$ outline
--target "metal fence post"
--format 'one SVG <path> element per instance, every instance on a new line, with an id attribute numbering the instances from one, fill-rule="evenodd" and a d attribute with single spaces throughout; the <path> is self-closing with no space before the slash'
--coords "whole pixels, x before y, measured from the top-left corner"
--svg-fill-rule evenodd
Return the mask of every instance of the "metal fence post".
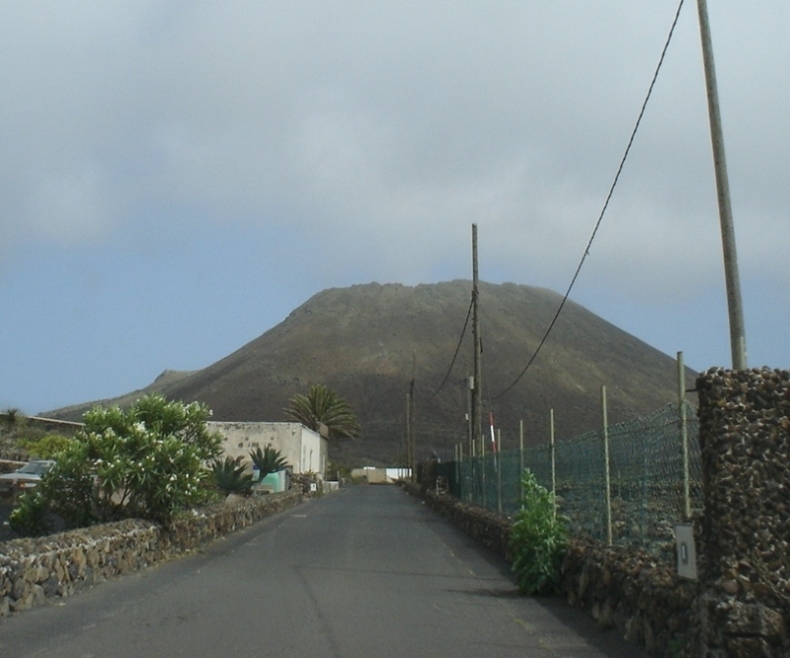
<path id="1" fill-rule="evenodd" d="M 552 492 L 554 499 L 554 515 L 556 519 L 557 510 L 556 489 L 556 449 L 555 438 L 554 415 L 554 410 L 553 407 L 550 411 L 550 451 L 551 473 L 551 480 Z"/>
<path id="2" fill-rule="evenodd" d="M 556 456 L 555 433 L 554 411 L 553 407 L 550 411 L 550 448 L 551 470 L 551 477 L 552 493 L 556 496 Z"/>
<path id="3" fill-rule="evenodd" d="M 525 469 L 524 436 L 524 421 L 520 419 L 519 438 L 519 464 L 520 468 L 519 473 L 519 480 L 518 484 L 519 488 L 519 500 L 521 508 L 524 508 L 523 502 L 524 496 L 523 481 L 523 477 Z"/>
<path id="4" fill-rule="evenodd" d="M 608 414 L 607 406 L 606 386 L 601 386 L 601 396 L 603 419 L 603 433 L 605 472 L 605 494 L 606 514 L 607 536 L 607 543 L 610 547 L 613 543 L 612 520 L 611 489 L 609 451 Z"/>
<path id="5" fill-rule="evenodd" d="M 501 429 L 497 428 L 496 432 L 495 459 L 495 464 L 497 480 L 497 510 L 500 515 L 502 512 L 502 457 L 500 453 L 501 443 Z"/>
<path id="6" fill-rule="evenodd" d="M 481 433 L 480 438 L 480 459 L 482 463 L 481 476 L 482 507 L 487 509 L 487 501 L 488 497 L 487 493 L 487 479 L 488 481 L 487 472 L 488 464 L 487 453 L 485 449 L 485 438 Z"/>
<path id="7" fill-rule="evenodd" d="M 683 481 L 684 515 L 686 521 L 691 518 L 690 484 L 689 453 L 685 398 L 685 369 L 683 355 L 683 351 L 677 352 L 678 378 L 678 397 L 680 424 L 681 441 L 683 460 Z"/>

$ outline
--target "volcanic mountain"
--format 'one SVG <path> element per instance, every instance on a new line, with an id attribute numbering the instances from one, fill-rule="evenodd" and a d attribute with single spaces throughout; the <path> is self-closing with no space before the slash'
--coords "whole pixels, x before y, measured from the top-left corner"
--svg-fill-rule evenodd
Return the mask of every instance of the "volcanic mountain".
<path id="1" fill-rule="evenodd" d="M 455 443 L 466 443 L 467 379 L 473 372 L 470 309 L 472 285 L 466 280 L 414 286 L 369 284 L 322 291 L 294 310 L 285 320 L 230 355 L 201 370 L 185 373 L 166 371 L 147 388 L 104 403 L 126 405 L 144 393 L 158 391 L 171 399 L 204 401 L 213 411 L 214 420 L 257 421 L 287 421 L 283 409 L 294 394 L 306 392 L 311 383 L 324 383 L 350 403 L 362 424 L 362 437 L 333 450 L 329 457 L 347 463 L 395 463 L 403 453 L 407 395 L 413 383 L 412 423 L 418 457 L 451 449 Z M 553 291 L 521 285 L 479 283 L 479 307 L 482 347 L 482 392 L 485 415 L 491 409 L 505 448 L 517 445 L 520 419 L 524 421 L 528 444 L 547 441 L 550 408 L 555 410 L 557 438 L 567 438 L 601 426 L 600 387 L 606 384 L 611 424 L 649 413 L 676 399 L 676 361 L 569 300 L 541 351 L 523 377 L 507 391 L 535 351 L 563 298 Z M 92 403 L 49 412 L 55 418 L 78 419 Z"/>

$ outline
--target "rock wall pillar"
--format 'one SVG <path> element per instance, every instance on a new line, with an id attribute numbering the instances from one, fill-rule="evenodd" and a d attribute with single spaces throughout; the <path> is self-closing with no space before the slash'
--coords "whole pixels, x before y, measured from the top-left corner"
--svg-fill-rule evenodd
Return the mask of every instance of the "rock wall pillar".
<path id="1" fill-rule="evenodd" d="M 762 370 L 732 371 L 713 369 L 700 376 L 697 382 L 705 505 L 705 513 L 698 532 L 700 563 L 700 591 L 695 610 L 696 623 L 694 643 L 689 648 L 689 655 L 717 658 L 727 656 L 756 658 L 761 657 L 790 657 L 790 522 L 790 371 Z"/>

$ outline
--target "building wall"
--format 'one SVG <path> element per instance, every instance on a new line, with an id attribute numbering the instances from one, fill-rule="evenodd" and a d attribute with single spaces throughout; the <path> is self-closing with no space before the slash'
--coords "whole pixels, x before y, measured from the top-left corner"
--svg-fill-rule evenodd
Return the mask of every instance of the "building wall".
<path id="1" fill-rule="evenodd" d="M 351 471 L 351 477 L 355 480 L 363 480 L 368 483 L 375 484 L 382 484 L 388 482 L 386 470 L 382 468 L 368 467 L 364 467 L 362 468 L 356 468 Z"/>
<path id="2" fill-rule="evenodd" d="M 407 468 L 383 468 L 369 467 L 356 468 L 351 471 L 351 479 L 360 480 L 364 478 L 368 483 L 386 483 L 391 484 L 401 480 L 409 479 L 411 471 Z"/>
<path id="3" fill-rule="evenodd" d="M 281 452 L 295 473 L 303 473 L 314 472 L 324 479 L 327 465 L 327 441 L 316 432 L 296 423 L 252 422 L 213 422 L 208 423 L 209 429 L 220 433 L 224 439 L 225 454 L 234 458 L 240 456 L 249 461 L 249 453 L 259 447 L 262 449 L 269 445 Z"/>

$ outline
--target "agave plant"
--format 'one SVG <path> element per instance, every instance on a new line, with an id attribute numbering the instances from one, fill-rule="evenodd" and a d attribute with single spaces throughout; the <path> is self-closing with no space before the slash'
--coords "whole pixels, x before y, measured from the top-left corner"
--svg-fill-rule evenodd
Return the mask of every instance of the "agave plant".
<path id="1" fill-rule="evenodd" d="M 261 450 L 258 446 L 255 451 L 249 453 L 255 467 L 260 471 L 259 482 L 269 474 L 282 470 L 288 465 L 286 460 L 280 451 L 275 449 L 270 445 Z"/>
<path id="2" fill-rule="evenodd" d="M 4 423 L 7 429 L 10 431 L 23 424 L 24 416 L 19 408 L 7 408 L 2 413 Z"/>
<path id="3" fill-rule="evenodd" d="M 212 462 L 211 468 L 216 486 L 225 494 L 238 494 L 245 495 L 249 493 L 253 484 L 253 476 L 245 472 L 246 468 L 241 462 L 241 457 L 233 458 L 226 456 L 224 460 L 216 459 Z"/>

